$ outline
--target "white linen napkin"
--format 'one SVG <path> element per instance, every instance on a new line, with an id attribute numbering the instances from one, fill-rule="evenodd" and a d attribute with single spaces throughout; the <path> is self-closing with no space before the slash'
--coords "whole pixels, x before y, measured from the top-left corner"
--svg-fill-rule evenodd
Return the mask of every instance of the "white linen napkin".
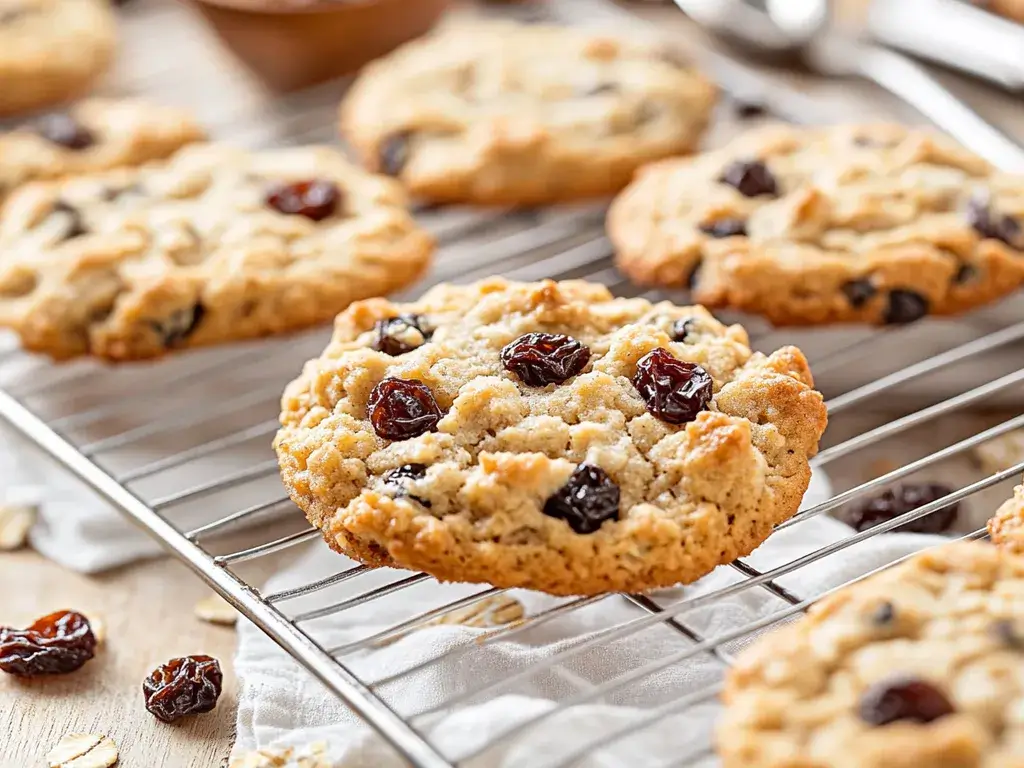
<path id="1" fill-rule="evenodd" d="M 620 596 L 609 596 L 552 621 L 483 646 L 471 641 L 488 630 L 455 625 L 423 627 L 388 645 L 342 657 L 362 680 L 372 683 L 464 648 L 379 690 L 400 715 L 408 716 L 439 705 L 457 694 L 522 670 L 607 628 L 645 614 Z M 347 768 L 397 768 L 406 764 L 338 699 L 247 621 L 240 624 L 236 671 L 241 683 L 235 755 L 258 748 L 300 746 L 326 740 L 335 765 Z M 450 713 L 425 723 L 430 739 L 445 756 L 456 759 L 516 723 L 546 714 L 561 699 L 685 648 L 688 640 L 661 623 L 639 633 L 584 651 L 488 700 L 471 701 Z M 544 718 L 541 725 L 461 765 L 492 768 L 542 768 L 590 740 L 643 719 L 646 710 L 715 683 L 721 663 L 701 653 L 649 676 L 635 685 Z M 351 610 L 302 625 L 325 647 L 331 648 L 371 636 L 401 621 L 484 588 L 465 585 L 441 585 L 430 580 Z M 657 766 L 706 749 L 716 706 L 709 702 L 669 717 L 651 728 L 639 730 L 582 763 L 587 766 Z M 811 597 L 941 539 L 909 534 L 887 534 L 869 540 L 782 579 L 778 582 L 802 598 Z M 681 616 L 686 625 L 705 637 L 712 637 L 789 606 L 763 589 L 750 589 Z M 851 528 L 821 516 L 775 534 L 748 562 L 764 571 L 850 535 Z M 266 589 L 273 591 L 307 583 L 353 566 L 318 542 L 301 559 L 271 579 Z M 315 595 L 283 604 L 289 615 L 330 604 L 408 575 L 387 569 L 371 572 Z M 722 567 L 694 586 L 658 593 L 655 601 L 666 606 L 686 596 L 705 593 L 743 578 L 734 569 Z M 568 601 L 517 590 L 510 593 L 523 604 L 527 616 Z M 804 502 L 807 507 L 829 497 L 828 481 L 818 475 Z"/>

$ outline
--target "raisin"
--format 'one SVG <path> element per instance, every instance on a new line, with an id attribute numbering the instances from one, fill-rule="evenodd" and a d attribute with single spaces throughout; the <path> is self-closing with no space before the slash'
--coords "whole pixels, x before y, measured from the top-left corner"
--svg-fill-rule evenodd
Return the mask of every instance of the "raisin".
<path id="1" fill-rule="evenodd" d="M 757 101 L 745 99 L 737 98 L 733 100 L 733 110 L 736 116 L 742 119 L 746 120 L 764 116 L 768 110 L 765 104 Z"/>
<path id="2" fill-rule="evenodd" d="M 700 230 L 704 233 L 718 239 L 730 237 L 747 235 L 745 220 L 734 218 L 727 218 L 700 225 Z"/>
<path id="3" fill-rule="evenodd" d="M 700 279 L 700 273 L 702 265 L 700 261 L 698 261 L 689 274 L 686 281 L 686 287 L 691 291 L 695 289 Z"/>
<path id="4" fill-rule="evenodd" d="M 952 489 L 944 485 L 935 483 L 907 484 L 888 490 L 876 497 L 860 503 L 843 516 L 844 520 L 858 531 L 863 531 L 942 498 L 951 493 Z M 896 528 L 897 532 L 928 533 L 940 533 L 949 530 L 955 521 L 958 513 L 958 504 L 954 503 L 930 514 Z"/>
<path id="5" fill-rule="evenodd" d="M 691 317 L 687 317 L 675 321 L 672 327 L 672 340 L 678 342 L 686 342 L 689 335 L 695 330 L 696 324 L 696 320 Z"/>
<path id="6" fill-rule="evenodd" d="M 886 601 L 879 604 L 871 616 L 871 620 L 874 625 L 881 627 L 885 627 L 891 625 L 895 618 L 895 608 L 891 602 Z"/>
<path id="7" fill-rule="evenodd" d="M 160 337 L 163 345 L 169 348 L 177 346 L 187 340 L 196 330 L 206 313 L 205 308 L 200 302 L 191 307 L 177 310 L 165 319 L 161 321 L 150 321 L 150 325 Z"/>
<path id="8" fill-rule="evenodd" d="M 430 389 L 420 381 L 390 378 L 382 379 L 371 391 L 368 403 L 369 418 L 376 434 L 382 438 L 390 440 L 403 440 L 412 438 L 433 430 L 442 417 L 440 409 Z"/>
<path id="9" fill-rule="evenodd" d="M 88 230 L 86 226 L 79 210 L 62 200 L 58 200 L 51 210 L 50 218 L 57 217 L 61 222 L 61 241 L 66 241 L 87 234 Z"/>
<path id="10" fill-rule="evenodd" d="M 864 306 L 872 297 L 876 295 L 877 290 L 868 278 L 859 278 L 843 283 L 842 290 L 852 307 L 858 309 Z"/>
<path id="11" fill-rule="evenodd" d="M 409 159 L 409 132 L 400 132 L 387 137 L 381 144 L 378 151 L 380 170 L 387 175 L 395 177 L 400 175 Z"/>
<path id="12" fill-rule="evenodd" d="M 747 197 L 755 197 L 763 195 L 775 196 L 778 192 L 778 185 L 774 176 L 765 164 L 759 160 L 738 160 L 729 165 L 723 172 L 720 181 L 734 187 L 743 195 Z"/>
<path id="13" fill-rule="evenodd" d="M 603 82 L 598 82 L 588 86 L 580 88 L 578 92 L 580 96 L 586 97 L 607 94 L 617 93 L 620 89 L 615 83 Z"/>
<path id="14" fill-rule="evenodd" d="M 662 348 L 656 348 L 638 361 L 636 373 L 633 378 L 634 386 L 645 402 L 650 413 L 661 420 L 673 424 L 681 424 L 693 421 L 699 412 L 706 408 L 711 399 L 713 386 L 712 378 L 701 366 L 679 360 Z"/>
<path id="15" fill-rule="evenodd" d="M 426 477 L 427 465 L 420 463 L 412 463 L 400 466 L 385 473 L 382 478 L 384 484 L 396 489 L 395 498 L 407 497 L 427 508 L 431 508 L 431 501 L 409 494 L 403 481 L 408 480 L 418 480 Z"/>
<path id="16" fill-rule="evenodd" d="M 50 142 L 71 150 L 83 150 L 95 144 L 96 139 L 92 132 L 69 115 L 65 113 L 56 113 L 44 117 L 39 123 L 36 130 L 39 135 Z"/>
<path id="17" fill-rule="evenodd" d="M 391 356 L 398 356 L 417 348 L 431 338 L 433 332 L 426 324 L 422 316 L 415 314 L 406 314 L 376 321 L 375 327 L 377 338 L 374 344 L 375 349 Z"/>
<path id="18" fill-rule="evenodd" d="M 929 307 L 928 300 L 920 294 L 913 291 L 901 289 L 894 289 L 888 294 L 886 307 L 882 318 L 886 324 L 906 324 L 918 320 L 926 315 Z"/>
<path id="19" fill-rule="evenodd" d="M 987 192 L 981 192 L 973 195 L 968 201 L 966 214 L 968 222 L 983 238 L 995 239 L 1015 248 L 1021 248 L 1021 224 L 1014 218 L 1008 215 L 1000 214 L 993 209 L 990 196 Z"/>
<path id="20" fill-rule="evenodd" d="M 154 670 L 143 682 L 143 690 L 146 709 L 160 720 L 170 723 L 186 715 L 209 712 L 214 708 L 221 693 L 223 678 L 219 662 L 210 656 L 197 655 L 173 659 Z"/>
<path id="21" fill-rule="evenodd" d="M 954 707 L 943 692 L 928 682 L 915 677 L 905 676 L 898 676 L 877 682 L 871 686 L 862 694 L 859 704 L 859 715 L 862 720 L 874 726 L 881 726 L 897 721 L 908 720 L 920 723 L 928 723 L 955 712 Z"/>
<path id="22" fill-rule="evenodd" d="M 335 213 L 341 201 L 341 193 L 336 184 L 330 181 L 313 179 L 288 183 L 280 183 L 270 186 L 265 194 L 265 203 L 281 213 L 289 215 L 301 215 L 313 221 L 322 221 Z"/>
<path id="23" fill-rule="evenodd" d="M 1012 619 L 1001 619 L 994 622 L 992 626 L 992 633 L 999 641 L 1008 647 L 1016 650 L 1020 650 L 1024 649 L 1024 637 Z"/>
<path id="24" fill-rule="evenodd" d="M 547 499 L 542 511 L 547 516 L 566 521 L 572 530 L 579 534 L 587 534 L 595 532 L 608 520 L 619 519 L 619 510 L 620 492 L 618 487 L 600 467 L 581 463 L 572 474 L 566 484 Z"/>
<path id="25" fill-rule="evenodd" d="M 967 264 L 961 264 L 958 269 L 954 277 L 954 283 L 958 285 L 964 284 L 976 278 L 978 274 L 978 270 L 973 265 Z"/>
<path id="26" fill-rule="evenodd" d="M 539 387 L 554 383 L 559 384 L 578 374 L 585 368 L 591 357 L 590 348 L 568 335 L 541 333 L 530 333 L 522 336 L 502 348 L 501 359 L 505 368 L 514 373 L 528 386 Z"/>
<path id="27" fill-rule="evenodd" d="M 9 674 L 26 677 L 48 674 L 62 674 L 77 670 L 94 656 L 97 641 L 86 616 L 73 611 L 58 611 L 38 619 L 24 631 L 0 626 L 0 670 Z"/>

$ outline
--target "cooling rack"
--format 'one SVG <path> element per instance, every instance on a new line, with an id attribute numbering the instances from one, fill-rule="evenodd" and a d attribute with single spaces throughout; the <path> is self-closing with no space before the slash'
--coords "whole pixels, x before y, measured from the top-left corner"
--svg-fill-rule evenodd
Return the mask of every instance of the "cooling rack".
<path id="1" fill-rule="evenodd" d="M 710 587 L 647 595 L 618 595 L 556 600 L 519 620 L 381 678 L 369 679 L 353 660 L 425 624 L 503 592 L 482 586 L 444 604 L 427 606 L 357 640 L 333 646 L 318 633 L 317 620 L 375 606 L 433 580 L 424 575 L 350 567 L 315 581 L 267 593 L 243 578 L 246 562 L 324 545 L 286 497 L 268 444 L 276 427 L 277 400 L 285 383 L 326 343 L 326 331 L 289 338 L 195 352 L 157 363 L 111 369 L 87 362 L 57 367 L 21 353 L 11 338 L 0 345 L 0 415 L 194 571 L 331 690 L 415 767 L 485 765 L 490 750 L 523 738 L 556 714 L 593 703 L 612 701 L 641 682 L 704 659 L 717 671 L 699 690 L 659 698 L 626 724 L 608 728 L 600 737 L 552 753 L 544 768 L 570 766 L 660 722 L 713 702 L 735 650 L 756 634 L 799 613 L 826 590 L 798 591 L 786 578 L 851 552 L 859 544 L 951 505 L 1002 493 L 1024 470 L 1024 463 L 964 482 L 943 498 L 869 530 L 848 535 L 783 562 L 762 563 L 757 554 L 718 569 L 725 577 Z M 927 323 L 881 331 L 851 330 L 797 334 L 827 394 L 832 423 L 814 467 L 821 474 L 867 454 L 885 456 L 896 439 L 918 435 L 919 455 L 894 463 L 808 507 L 778 529 L 780 535 L 900 480 L 938 473 L 982 443 L 1024 426 L 1024 415 L 991 418 L 961 435 L 949 427 L 965 412 L 1020 389 L 1024 375 L 1005 353 L 1024 339 L 1024 322 L 985 321 L 984 311 L 971 329 L 995 328 L 964 340 L 962 325 Z M 618 295 L 667 297 L 633 288 L 613 270 L 600 207 L 581 206 L 543 211 L 489 211 L 423 208 L 417 215 L 438 237 L 442 252 L 428 281 L 468 281 L 496 273 L 520 280 L 582 278 L 605 283 Z M 445 751 L 426 734 L 436 719 L 507 691 L 536 674 L 572 667 L 573 662 L 654 628 L 670 632 L 672 648 L 658 657 L 578 685 L 542 715 L 516 721 L 486 743 Z M 526 638 L 539 629 L 557 650 L 543 660 L 450 693 L 442 703 L 421 712 L 405 713 L 382 691 L 398 689 L 415 674 L 493 645 Z M 343 84 L 330 84 L 260 106 L 240 99 L 235 113 L 221 116 L 221 133 L 245 134 L 254 144 L 325 140 L 332 131 L 334 107 Z M 692 621 L 703 609 L 755 592 L 769 597 L 772 608 L 759 618 L 707 632 Z M 559 634 L 560 620 L 611 602 L 630 606 L 632 618 L 576 638 Z M 865 417 L 876 409 L 888 413 L 902 402 L 900 392 L 937 378 L 975 382 L 935 402 L 909 407 L 899 417 L 879 416 L 865 428 Z M 761 86 L 725 59 L 712 61 L 726 91 L 744 95 Z M 744 318 L 755 346 L 765 349 L 791 342 L 795 336 Z M 798 94 L 784 94 L 771 105 L 791 120 L 819 119 Z M 695 764 L 710 756 L 710 732 L 692 734 L 692 749 L 664 765 Z M 920 343 L 921 333 L 950 328 L 946 349 Z M 982 537 L 980 519 L 965 514 L 959 536 Z M 304 599 L 331 594 L 344 584 L 347 596 L 304 608 Z M 174 76 L 175 71 L 156 68 L 129 88 L 143 90 L 147 78 Z M 169 12 L 163 5 L 149 6 L 158 17 Z M 666 296 L 685 303 L 685 293 Z"/>

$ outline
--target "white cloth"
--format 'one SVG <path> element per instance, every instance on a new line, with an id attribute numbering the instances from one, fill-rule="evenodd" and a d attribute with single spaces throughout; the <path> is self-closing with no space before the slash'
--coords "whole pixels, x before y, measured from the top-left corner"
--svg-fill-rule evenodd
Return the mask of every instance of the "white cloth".
<path id="1" fill-rule="evenodd" d="M 559 619 L 482 647 L 469 641 L 485 631 L 461 626 L 436 626 L 415 631 L 388 646 L 343 657 L 362 680 L 372 683 L 468 643 L 469 649 L 380 688 L 383 696 L 401 715 L 408 716 L 441 704 L 455 695 L 533 665 L 599 631 L 645 614 L 619 596 L 610 596 Z M 331 693 L 248 622 L 241 623 L 236 670 L 241 683 L 236 754 L 256 748 L 298 746 L 326 740 L 337 765 L 347 768 L 397 768 L 405 764 Z M 472 702 L 426 725 L 431 740 L 446 757 L 457 758 L 517 722 L 537 717 L 556 707 L 556 701 L 685 648 L 689 641 L 662 624 L 633 635 L 584 651 L 488 700 Z M 670 666 L 623 690 L 545 718 L 540 726 L 462 765 L 508 768 L 542 768 L 582 744 L 645 716 L 645 711 L 715 683 L 722 664 L 705 653 Z M 367 637 L 422 612 L 484 588 L 461 585 L 439 585 L 430 580 L 357 608 L 303 625 L 327 649 Z M 582 763 L 587 766 L 654 766 L 677 761 L 706 747 L 716 706 L 712 702 L 685 711 L 618 742 Z M 936 541 L 935 537 L 893 533 L 872 539 L 779 580 L 801 598 L 814 596 Z M 753 588 L 681 616 L 687 626 L 710 638 L 789 606 L 763 589 Z M 762 572 L 852 534 L 848 526 L 821 516 L 777 533 L 748 561 Z M 266 589 L 273 591 L 303 584 L 353 566 L 318 542 L 303 557 L 271 580 Z M 315 595 L 281 604 L 289 615 L 330 604 L 409 574 L 376 570 Z M 666 606 L 686 596 L 705 593 L 743 578 L 732 568 L 722 568 L 692 587 L 659 593 L 656 601 Z M 529 615 L 566 601 L 514 590 Z M 805 500 L 806 507 L 830 496 L 826 481 L 818 478 Z"/>

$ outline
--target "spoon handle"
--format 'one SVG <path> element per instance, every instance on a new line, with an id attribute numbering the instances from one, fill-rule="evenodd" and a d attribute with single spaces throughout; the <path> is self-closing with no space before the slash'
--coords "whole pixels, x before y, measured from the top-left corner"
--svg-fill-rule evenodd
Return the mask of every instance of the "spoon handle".
<path id="1" fill-rule="evenodd" d="M 887 90 L 917 110 L 968 148 L 1002 170 L 1015 173 L 1024 173 L 1024 149 L 997 129 L 943 86 L 922 67 L 905 56 L 874 45 L 861 46 L 857 56 L 853 57 L 859 74 Z"/>

